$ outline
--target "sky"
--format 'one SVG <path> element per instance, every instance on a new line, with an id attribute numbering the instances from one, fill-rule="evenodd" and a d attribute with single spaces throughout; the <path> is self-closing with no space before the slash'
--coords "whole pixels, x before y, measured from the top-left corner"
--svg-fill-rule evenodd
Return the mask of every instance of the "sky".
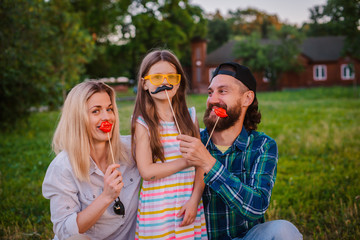
<path id="1" fill-rule="evenodd" d="M 309 20 L 310 14 L 309 8 L 311 8 L 316 5 L 324 5 L 328 0 L 188 0 L 193 4 L 198 5 L 207 13 L 214 13 L 218 8 L 223 16 L 230 10 L 228 9 L 235 10 L 239 8 L 244 9 L 251 7 L 265 12 L 269 14 L 277 14 L 278 18 L 283 22 L 300 25 L 304 22 Z"/>

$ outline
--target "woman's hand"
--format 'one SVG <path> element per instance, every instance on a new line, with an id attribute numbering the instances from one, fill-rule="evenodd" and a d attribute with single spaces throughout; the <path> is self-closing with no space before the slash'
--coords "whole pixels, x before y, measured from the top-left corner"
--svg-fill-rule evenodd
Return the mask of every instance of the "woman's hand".
<path id="1" fill-rule="evenodd" d="M 116 169 L 120 167 L 120 165 L 118 164 L 112 164 L 111 166 L 110 164 L 106 170 L 104 177 L 104 187 L 103 194 L 107 197 L 113 201 L 114 200 L 119 196 L 120 192 L 124 185 L 122 179 L 122 177 L 121 172 Z"/>
<path id="2" fill-rule="evenodd" d="M 103 191 L 90 205 L 80 212 L 78 213 L 77 218 L 77 222 L 79 233 L 84 233 L 94 225 L 103 214 L 112 202 L 118 197 L 123 186 L 122 178 L 121 173 L 116 168 L 121 166 L 118 164 L 112 164 L 106 169 L 104 177 L 104 187 Z"/>
<path id="3" fill-rule="evenodd" d="M 180 210 L 176 217 L 179 217 L 184 216 L 183 219 L 182 224 L 181 222 L 180 227 L 183 227 L 192 224 L 195 220 L 197 215 L 198 203 L 191 198 L 190 198 Z"/>

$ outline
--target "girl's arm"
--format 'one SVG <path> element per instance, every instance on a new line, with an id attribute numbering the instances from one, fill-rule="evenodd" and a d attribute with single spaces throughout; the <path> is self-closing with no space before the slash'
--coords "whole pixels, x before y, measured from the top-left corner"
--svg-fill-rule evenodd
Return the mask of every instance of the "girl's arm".
<path id="1" fill-rule="evenodd" d="M 186 160 L 182 158 L 171 162 L 167 162 L 159 164 L 153 162 L 152 158 L 152 154 L 150 144 L 150 138 L 147 129 L 142 125 L 136 122 L 135 139 L 135 150 L 137 166 L 140 174 L 145 181 L 151 181 L 163 178 L 171 175 L 175 173 L 188 167 L 189 166 Z"/>
<path id="2" fill-rule="evenodd" d="M 196 218 L 198 206 L 201 200 L 202 194 L 205 187 L 204 179 L 203 181 L 205 171 L 201 168 L 200 167 L 196 167 L 196 172 L 194 182 L 194 186 L 193 190 L 192 195 L 188 201 L 180 210 L 178 214 L 178 218 L 179 217 L 185 214 L 184 218 L 180 226 L 186 226 L 192 224 Z M 197 118 L 195 120 L 195 125 L 199 131 L 199 126 Z"/>
<path id="3" fill-rule="evenodd" d="M 203 179 L 204 177 L 205 171 L 200 167 L 196 167 L 196 171 L 194 183 L 194 187 L 192 195 L 190 199 L 191 200 L 193 200 L 198 205 L 201 199 L 203 191 L 205 187 L 205 184 Z M 195 120 L 195 125 L 199 132 L 199 124 L 197 118 Z"/>
<path id="4" fill-rule="evenodd" d="M 197 213 L 198 207 L 201 200 L 202 195 L 205 185 L 204 180 L 203 182 L 204 172 L 201 167 L 196 167 L 196 171 L 194 185 L 193 191 L 191 196 L 187 203 L 181 208 L 177 216 L 180 217 L 184 215 L 183 221 L 180 225 L 180 227 L 186 226 L 192 224 L 195 220 Z"/>

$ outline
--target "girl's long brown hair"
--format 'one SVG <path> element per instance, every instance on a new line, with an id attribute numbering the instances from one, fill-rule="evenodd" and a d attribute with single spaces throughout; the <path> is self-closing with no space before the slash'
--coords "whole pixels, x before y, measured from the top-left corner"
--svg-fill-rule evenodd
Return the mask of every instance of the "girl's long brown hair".
<path id="1" fill-rule="evenodd" d="M 176 69 L 177 73 L 181 75 L 181 80 L 180 85 L 175 95 L 172 99 L 172 104 L 175 114 L 177 120 L 182 133 L 188 135 L 195 137 L 199 137 L 199 128 L 193 123 L 186 104 L 185 95 L 188 80 L 177 57 L 171 52 L 167 50 L 154 50 L 146 55 L 141 63 L 138 75 L 138 90 L 136 98 L 135 106 L 132 118 L 131 130 L 132 140 L 132 152 L 134 159 L 136 159 L 135 152 L 135 137 L 136 123 L 139 116 L 142 116 L 146 124 L 147 124 L 150 135 L 150 145 L 152 153 L 152 157 L 154 164 L 158 158 L 163 162 L 165 161 L 164 152 L 160 139 L 159 128 L 160 118 L 157 112 L 156 106 L 149 92 L 143 88 L 143 79 L 147 74 L 153 65 L 160 61 L 165 61 L 171 63 Z"/>

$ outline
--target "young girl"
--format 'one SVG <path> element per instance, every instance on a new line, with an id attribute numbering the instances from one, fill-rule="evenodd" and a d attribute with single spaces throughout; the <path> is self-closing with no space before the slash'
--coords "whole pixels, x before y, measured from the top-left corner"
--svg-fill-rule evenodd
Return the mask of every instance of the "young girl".
<path id="1" fill-rule="evenodd" d="M 203 177 L 203 172 L 197 169 L 195 175 L 195 168 L 188 165 L 187 161 L 182 158 L 178 142 L 176 138 L 180 131 L 184 134 L 199 137 L 199 132 L 194 108 L 188 109 L 185 100 L 185 93 L 187 81 L 182 68 L 176 56 L 167 50 L 156 50 L 146 55 L 141 64 L 138 79 L 138 91 L 132 121 L 132 147 L 140 174 L 143 179 L 140 195 L 136 230 L 136 239 L 207 239 L 205 219 L 201 197 L 204 186 Z"/>
<path id="2" fill-rule="evenodd" d="M 55 132 L 53 140 L 53 150 L 57 155 L 48 168 L 43 182 L 42 189 L 44 197 L 50 200 L 51 219 L 55 235 L 53 239 L 67 239 L 71 237 L 75 239 L 134 239 L 135 235 L 137 203 L 140 181 L 140 176 L 135 164 L 129 159 L 130 147 L 130 139 L 120 138 L 119 129 L 119 119 L 114 90 L 104 83 L 96 81 L 81 82 L 71 90 L 65 101 L 60 120 Z M 106 133 L 101 130 L 101 125 L 105 122 L 112 124 L 110 131 Z M 123 208 L 118 208 L 120 200 Z M 113 156 L 110 149 L 112 145 Z"/>

